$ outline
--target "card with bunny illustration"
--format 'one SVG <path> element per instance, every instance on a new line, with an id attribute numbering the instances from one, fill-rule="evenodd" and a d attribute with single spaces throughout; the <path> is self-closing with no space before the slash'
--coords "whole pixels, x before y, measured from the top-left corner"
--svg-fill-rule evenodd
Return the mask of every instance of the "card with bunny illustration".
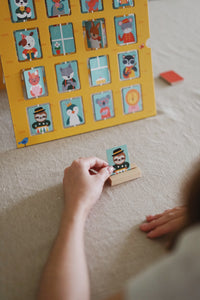
<path id="1" fill-rule="evenodd" d="M 42 96 L 46 94 L 45 89 L 43 77 L 44 77 L 44 68 L 42 67 L 36 67 L 38 68 L 33 68 L 25 71 L 23 72 L 26 90 L 27 95 L 28 99 L 41 97 Z"/>

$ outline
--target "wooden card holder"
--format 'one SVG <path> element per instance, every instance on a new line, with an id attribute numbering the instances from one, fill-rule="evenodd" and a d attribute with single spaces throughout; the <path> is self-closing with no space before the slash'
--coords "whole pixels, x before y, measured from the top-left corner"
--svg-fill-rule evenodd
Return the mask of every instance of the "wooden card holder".
<path id="1" fill-rule="evenodd" d="M 126 182 L 132 180 L 142 177 L 141 171 L 137 166 L 136 164 L 131 164 L 131 169 L 125 172 L 110 176 L 108 180 L 110 185 L 113 186 Z"/>

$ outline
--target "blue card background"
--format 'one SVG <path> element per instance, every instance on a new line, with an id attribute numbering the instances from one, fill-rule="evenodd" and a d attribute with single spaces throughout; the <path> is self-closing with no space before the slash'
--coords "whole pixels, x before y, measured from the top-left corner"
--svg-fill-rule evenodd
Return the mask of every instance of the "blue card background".
<path id="1" fill-rule="evenodd" d="M 85 123 L 84 119 L 84 115 L 82 102 L 82 98 L 81 97 L 77 97 L 75 98 L 74 98 L 63 100 L 60 102 L 61 110 L 62 115 L 63 127 L 66 128 L 70 127 L 70 125 L 67 125 L 67 121 L 69 118 L 69 117 L 66 112 L 67 110 L 67 106 L 65 106 L 69 104 L 69 101 L 72 105 L 73 104 L 77 106 L 79 110 L 78 114 L 82 119 L 84 121 L 80 122 L 82 123 L 76 126 L 79 126 Z"/>
<path id="2" fill-rule="evenodd" d="M 18 18 L 16 14 L 16 11 L 19 7 L 16 5 L 14 0 L 9 0 L 9 2 L 11 13 L 11 18 L 13 22 L 24 22 L 22 21 L 18 21 Z M 32 0 L 28 0 L 28 3 L 26 7 L 31 9 L 31 18 L 26 20 L 27 21 L 32 20 L 30 19 L 35 19 L 35 13 L 34 9 L 33 2 Z M 2 2 L 6 0 L 1 0 Z"/>
<path id="3" fill-rule="evenodd" d="M 140 99 L 139 99 L 137 111 L 142 111 L 143 109 L 142 100 L 141 87 L 138 83 L 137 85 L 135 85 L 128 87 L 122 89 L 123 105 L 125 115 L 126 114 L 127 114 L 131 113 L 130 110 L 129 106 L 126 101 L 126 95 L 129 90 L 134 89 L 138 91 L 140 95 Z M 136 111 L 131 112 L 134 113 L 136 112 Z"/>
<path id="4" fill-rule="evenodd" d="M 98 57 L 93 57 L 89 59 L 89 65 L 91 77 L 91 85 L 93 86 L 95 86 L 100 85 L 95 82 L 100 78 L 105 78 L 106 83 L 105 81 L 104 85 L 105 84 L 110 82 L 110 73 L 108 67 L 108 65 L 107 56 L 100 56 Z"/>
<path id="5" fill-rule="evenodd" d="M 55 44 L 58 43 L 60 44 L 60 54 L 71 53 L 75 52 L 75 45 L 73 32 L 73 28 L 72 23 L 68 23 L 70 24 L 57 25 L 55 26 L 53 25 L 49 26 L 49 30 L 50 32 L 52 49 L 53 55 L 58 55 L 56 51 Z M 63 49 L 63 45 L 64 43 L 64 47 Z M 62 29 L 62 33 L 61 31 Z"/>
<path id="6" fill-rule="evenodd" d="M 129 163 L 129 166 L 128 171 L 130 168 L 130 163 L 128 151 L 127 146 L 126 144 L 123 145 L 114 147 L 106 150 L 107 158 L 107 159 L 109 166 L 112 166 L 116 164 L 114 163 L 112 155 L 114 150 L 120 148 L 123 150 L 126 156 L 126 160 L 125 161 Z M 113 174 L 115 174 L 114 172 Z"/>
<path id="7" fill-rule="evenodd" d="M 57 11 L 57 15 L 53 16 L 53 9 L 52 9 L 54 5 L 54 2 L 51 0 L 45 0 L 46 2 L 47 9 L 47 13 L 48 17 L 55 17 L 59 15 L 60 15 L 59 10 Z M 64 10 L 64 14 L 60 14 L 63 15 L 69 15 L 70 13 L 70 9 L 68 0 L 62 0 L 62 2 L 61 2 L 63 5 Z"/>
<path id="8" fill-rule="evenodd" d="M 39 68 L 35 68 L 27 70 L 23 72 L 24 76 L 25 84 L 27 95 L 27 96 L 30 100 L 30 98 L 36 98 L 32 96 L 30 92 L 30 89 L 32 86 L 29 81 L 29 77 L 28 73 L 30 72 L 31 74 L 35 72 L 37 70 L 38 70 L 38 74 L 40 78 L 40 80 L 38 84 L 42 87 L 42 94 L 39 96 L 43 96 L 45 94 L 45 90 L 43 77 L 44 75 L 43 71 L 44 71 L 43 67 L 37 67 Z"/>
<path id="9" fill-rule="evenodd" d="M 87 2 L 91 1 L 89 0 L 81 0 L 81 11 L 84 13 L 90 12 L 89 11 L 88 7 L 86 3 Z M 102 0 L 99 0 L 97 7 L 94 9 L 99 11 L 103 10 Z M 109 0 L 105 0 L 107 1 Z"/>
<path id="10" fill-rule="evenodd" d="M 105 27 L 105 21 L 102 17 L 101 19 L 97 19 L 94 21 L 93 21 L 95 26 L 99 23 L 100 23 L 99 30 L 99 35 L 101 38 L 100 45 L 101 43 L 101 48 L 102 48 L 106 47 L 107 41 L 106 34 L 103 29 L 103 23 L 104 25 L 104 29 Z M 91 21 L 83 21 L 83 25 L 85 28 L 85 29 L 89 34 L 90 36 L 90 30 L 92 26 L 92 25 Z M 86 35 L 88 48 L 92 48 L 91 42 L 90 41 L 87 37 L 87 33 Z"/>
<path id="11" fill-rule="evenodd" d="M 125 4 L 121 4 L 121 1 L 119 0 L 114 0 L 113 5 L 114 8 L 117 8 L 130 6 L 134 6 L 134 1 L 132 0 L 127 0 L 127 3 Z"/>
<path id="12" fill-rule="evenodd" d="M 136 43 L 137 41 L 135 20 L 135 16 L 134 14 L 130 14 L 130 15 L 120 17 L 116 17 L 114 18 L 115 22 L 116 39 L 117 44 L 123 45 L 124 43 L 124 41 L 120 41 L 118 37 L 119 34 L 122 37 L 124 33 L 121 28 L 119 24 L 118 24 L 119 22 L 125 20 L 123 19 L 131 18 L 132 20 L 132 29 L 131 31 L 135 39 L 135 41 L 130 43 Z"/>
<path id="13" fill-rule="evenodd" d="M 70 63 L 73 69 L 74 73 L 73 79 L 74 78 L 76 80 L 77 84 L 75 89 L 73 90 L 77 90 L 80 89 L 80 83 L 78 75 L 78 68 L 77 61 L 68 61 L 68 62 L 57 65 L 56 66 L 56 70 L 57 78 L 58 88 L 59 92 L 63 92 L 62 88 L 62 84 L 63 80 L 60 69 L 60 67 L 62 68 L 66 68 L 68 65 Z M 70 92 L 71 90 L 67 91 L 63 91 L 66 92 Z"/>
<path id="14" fill-rule="evenodd" d="M 118 55 L 119 64 L 120 78 L 122 80 L 128 80 L 134 78 L 138 78 L 140 76 L 139 67 L 138 53 L 137 50 L 133 50 L 135 51 L 131 51 L 120 53 Z M 135 66 L 137 69 L 137 71 L 134 71 L 135 75 L 134 77 L 124 78 L 123 73 L 123 69 L 124 71 L 125 65 L 123 63 L 123 56 L 126 55 L 124 56 L 129 55 L 133 55 L 135 56 L 135 60 L 136 64 Z"/>
<path id="15" fill-rule="evenodd" d="M 114 115 L 113 100 L 112 91 L 107 91 L 105 92 L 94 94 L 92 95 L 93 103 L 94 112 L 95 118 L 96 121 L 100 120 L 104 120 L 106 119 L 102 119 L 100 111 L 102 107 L 100 107 L 98 103 L 95 101 L 98 99 L 100 99 L 104 97 L 107 97 L 108 94 L 110 97 L 108 104 L 105 106 L 110 108 L 110 114 L 112 118 Z"/>

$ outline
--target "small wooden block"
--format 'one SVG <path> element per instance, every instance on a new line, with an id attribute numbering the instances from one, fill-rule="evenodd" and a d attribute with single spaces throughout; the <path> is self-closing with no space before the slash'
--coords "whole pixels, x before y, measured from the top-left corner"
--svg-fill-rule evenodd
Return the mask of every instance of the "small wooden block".
<path id="1" fill-rule="evenodd" d="M 168 83 L 168 84 L 173 85 L 179 82 L 184 80 L 184 78 L 180 76 L 180 75 L 175 72 L 171 70 L 171 71 L 164 72 L 160 74 L 160 77 Z"/>
<path id="2" fill-rule="evenodd" d="M 137 164 L 131 164 L 131 169 L 125 172 L 117 174 L 110 176 L 108 180 L 111 186 L 114 186 L 125 182 L 139 178 L 142 176 L 141 171 L 136 165 Z"/>

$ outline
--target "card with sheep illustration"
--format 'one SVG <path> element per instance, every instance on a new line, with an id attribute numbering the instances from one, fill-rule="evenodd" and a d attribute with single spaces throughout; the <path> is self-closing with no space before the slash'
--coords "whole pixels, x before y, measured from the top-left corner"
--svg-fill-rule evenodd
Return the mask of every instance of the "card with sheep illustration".
<path id="1" fill-rule="evenodd" d="M 77 97 L 75 98 L 74 98 L 63 100 L 60 103 L 62 116 L 63 126 L 65 128 L 81 125 L 85 123 L 84 116 L 83 108 L 82 99 L 81 97 Z"/>
<path id="2" fill-rule="evenodd" d="M 26 92 L 28 100 L 29 99 L 33 98 L 37 98 L 45 95 L 46 94 L 44 82 L 44 68 L 42 67 L 36 67 L 38 68 L 34 68 L 27 70 L 26 70 L 23 72 L 25 84 Z"/>

